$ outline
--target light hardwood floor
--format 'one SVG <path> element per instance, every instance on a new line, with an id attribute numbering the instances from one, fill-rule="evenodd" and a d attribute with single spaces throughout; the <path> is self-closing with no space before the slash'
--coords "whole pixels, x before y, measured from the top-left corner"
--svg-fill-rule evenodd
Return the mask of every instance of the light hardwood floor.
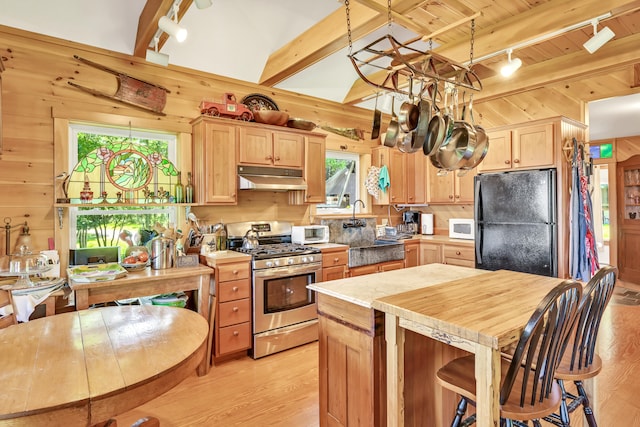
<path id="1" fill-rule="evenodd" d="M 318 342 L 256 360 L 247 357 L 215 366 L 207 376 L 198 378 L 194 375 L 164 395 L 134 410 L 117 417 L 118 427 L 129 426 L 142 416 L 151 415 L 160 418 L 162 427 L 194 426 L 226 427 L 231 426 L 264 427 L 318 427 Z M 596 381 L 595 411 L 600 427 L 618 426 L 623 427 L 640 426 L 640 382 L 637 378 L 637 373 L 640 368 L 640 305 L 628 305 L 629 299 L 616 294 L 605 313 L 599 336 L 599 347 L 604 366 Z M 640 292 L 640 286 L 618 283 L 618 294 L 622 286 Z M 580 420 L 571 425 L 581 426 Z"/>

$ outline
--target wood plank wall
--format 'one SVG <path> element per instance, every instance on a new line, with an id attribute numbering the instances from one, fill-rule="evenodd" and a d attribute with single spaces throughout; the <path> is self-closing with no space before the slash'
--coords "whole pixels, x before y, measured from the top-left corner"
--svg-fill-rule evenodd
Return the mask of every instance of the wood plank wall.
<path id="1" fill-rule="evenodd" d="M 0 56 L 5 67 L 2 77 L 2 113 L 3 149 L 0 155 L 0 215 L 11 220 L 12 229 L 11 250 L 16 240 L 20 224 L 28 220 L 35 250 L 47 249 L 47 240 L 58 231 L 57 210 L 52 206 L 55 199 L 54 130 L 53 110 L 71 120 L 76 113 L 84 119 L 100 123 L 125 125 L 129 122 L 140 123 L 154 130 L 176 132 L 190 132 L 189 121 L 198 115 L 198 105 L 203 98 L 220 99 L 223 92 L 234 92 L 239 99 L 250 93 L 260 93 L 270 97 L 291 116 L 310 120 L 320 125 L 363 129 L 370 135 L 372 115 L 370 111 L 280 90 L 176 66 L 162 67 L 131 56 L 11 28 L 0 25 Z M 582 103 L 556 89 L 542 89 L 474 105 L 477 122 L 488 128 L 508 124 L 561 115 L 580 120 L 582 116 Z M 220 220 L 227 222 L 257 219 L 279 219 L 302 223 L 310 222 L 312 213 L 307 206 L 289 206 L 285 194 L 271 193 L 241 193 L 237 207 L 198 207 L 193 210 L 206 221 L 216 222 Z M 170 90 L 162 117 L 109 100 L 92 96 L 68 85 L 68 81 L 113 94 L 117 89 L 115 76 L 79 63 L 72 56 L 77 55 L 134 77 L 163 86 Z M 329 133 L 326 146 L 365 154 L 380 141 L 366 140 L 357 142 Z M 436 213 L 436 228 L 445 228 L 448 217 L 469 217 L 469 206 L 431 207 Z M 387 218 L 387 208 L 375 207 L 371 212 L 380 218 Z M 5 238 L 0 240 L 0 253 L 5 253 Z M 401 216 L 391 208 L 393 218 L 396 222 Z M 383 128 L 390 118 L 386 115 L 383 119 Z"/>

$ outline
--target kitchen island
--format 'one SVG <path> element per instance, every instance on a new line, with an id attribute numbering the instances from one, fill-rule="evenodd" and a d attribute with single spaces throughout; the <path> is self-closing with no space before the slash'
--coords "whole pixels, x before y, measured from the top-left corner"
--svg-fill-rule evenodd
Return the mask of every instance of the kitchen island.
<path id="1" fill-rule="evenodd" d="M 522 327 L 541 299 L 560 279 L 506 271 L 493 272 L 443 264 L 430 264 L 407 269 L 310 285 L 317 293 L 320 328 L 319 351 L 320 425 L 355 425 L 392 426 L 413 425 L 444 426 L 450 423 L 455 411 L 456 395 L 438 385 L 435 379 L 435 372 L 451 359 L 472 353 L 476 355 L 479 395 L 478 426 L 497 425 L 499 382 L 498 362 L 500 348 L 517 341 Z"/>
<path id="2" fill-rule="evenodd" d="M 373 304 L 376 299 L 460 279 L 470 279 L 489 272 L 470 268 L 439 264 L 431 264 L 423 266 L 312 284 L 308 287 L 317 292 L 319 327 L 319 359 L 320 425 L 365 426 L 385 426 L 387 409 L 386 372 L 385 313 L 374 309 Z M 469 353 L 409 331 L 405 335 L 405 370 L 412 373 L 405 376 L 404 383 L 405 396 L 404 403 L 405 421 L 407 425 L 443 425 L 442 420 L 449 420 L 455 408 L 455 396 L 436 385 L 434 373 L 442 364 L 451 359 Z M 435 357 L 425 357 L 428 353 Z"/>

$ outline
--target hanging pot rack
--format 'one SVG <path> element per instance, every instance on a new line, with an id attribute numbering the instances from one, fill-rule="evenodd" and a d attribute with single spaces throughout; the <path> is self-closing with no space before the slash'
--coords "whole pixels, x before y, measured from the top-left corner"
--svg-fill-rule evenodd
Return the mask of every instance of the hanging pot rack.
<path id="1" fill-rule="evenodd" d="M 392 15 L 391 0 L 388 0 L 388 34 L 381 37 L 353 53 L 349 0 L 345 0 L 349 49 L 349 57 L 359 77 L 368 84 L 379 90 L 410 96 L 411 88 L 404 90 L 404 86 L 399 83 L 401 75 L 408 82 L 412 80 L 420 80 L 423 86 L 437 84 L 441 82 L 471 90 L 478 91 L 482 90 L 482 84 L 476 73 L 472 70 L 475 27 L 475 19 L 479 13 L 450 25 L 448 29 L 471 20 L 470 59 L 468 65 L 461 64 L 432 51 L 432 43 L 433 35 L 415 38 L 402 43 L 395 39 L 391 34 Z M 429 51 L 423 51 L 412 45 L 420 41 L 429 41 Z M 374 72 L 371 70 L 386 71 L 386 73 Z M 382 81 L 373 81 L 373 76 Z"/>
<path id="2" fill-rule="evenodd" d="M 423 51 L 400 42 L 388 33 L 361 49 L 349 55 L 351 61 L 357 73 L 362 80 L 378 89 L 405 95 L 410 93 L 399 85 L 399 77 L 404 76 L 407 80 L 410 76 L 414 79 L 421 80 L 428 84 L 441 81 L 450 83 L 456 86 L 476 91 L 482 90 L 482 84 L 476 73 L 469 67 L 449 59 L 432 51 Z M 370 77 L 373 73 L 364 71 L 371 68 L 388 71 L 382 81 L 373 81 Z M 391 48 L 383 49 L 384 45 Z M 367 58 L 363 59 L 366 54 Z"/>

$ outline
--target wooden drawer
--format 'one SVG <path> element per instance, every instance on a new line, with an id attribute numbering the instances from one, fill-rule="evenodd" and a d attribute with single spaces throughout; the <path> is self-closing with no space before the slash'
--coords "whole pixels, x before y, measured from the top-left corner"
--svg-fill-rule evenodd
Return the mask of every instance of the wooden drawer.
<path id="1" fill-rule="evenodd" d="M 249 321 L 251 318 L 251 309 L 250 298 L 240 300 L 221 303 L 218 306 L 218 325 L 220 328 Z"/>
<path id="2" fill-rule="evenodd" d="M 250 323 L 249 322 L 239 324 L 220 328 L 216 338 L 216 356 L 232 353 L 251 348 L 252 337 Z"/>
<path id="3" fill-rule="evenodd" d="M 475 250 L 473 247 L 469 247 L 451 246 L 445 245 L 443 249 L 443 260 L 445 264 L 455 265 L 469 267 L 475 267 Z"/>
<path id="4" fill-rule="evenodd" d="M 233 263 L 221 265 L 217 268 L 217 275 L 216 279 L 218 283 L 222 282 L 235 280 L 242 279 L 246 279 L 250 277 L 250 263 L 246 262 L 241 263 Z"/>
<path id="5" fill-rule="evenodd" d="M 322 265 L 324 268 L 329 267 L 341 265 L 347 265 L 348 261 L 348 252 L 343 251 L 341 252 L 336 252 L 332 253 L 322 254 Z"/>
<path id="6" fill-rule="evenodd" d="M 231 281 L 218 283 L 217 286 L 217 290 L 218 302 L 222 303 L 229 301 L 237 300 L 250 297 L 251 289 L 250 284 L 250 280 L 245 279 Z"/>

